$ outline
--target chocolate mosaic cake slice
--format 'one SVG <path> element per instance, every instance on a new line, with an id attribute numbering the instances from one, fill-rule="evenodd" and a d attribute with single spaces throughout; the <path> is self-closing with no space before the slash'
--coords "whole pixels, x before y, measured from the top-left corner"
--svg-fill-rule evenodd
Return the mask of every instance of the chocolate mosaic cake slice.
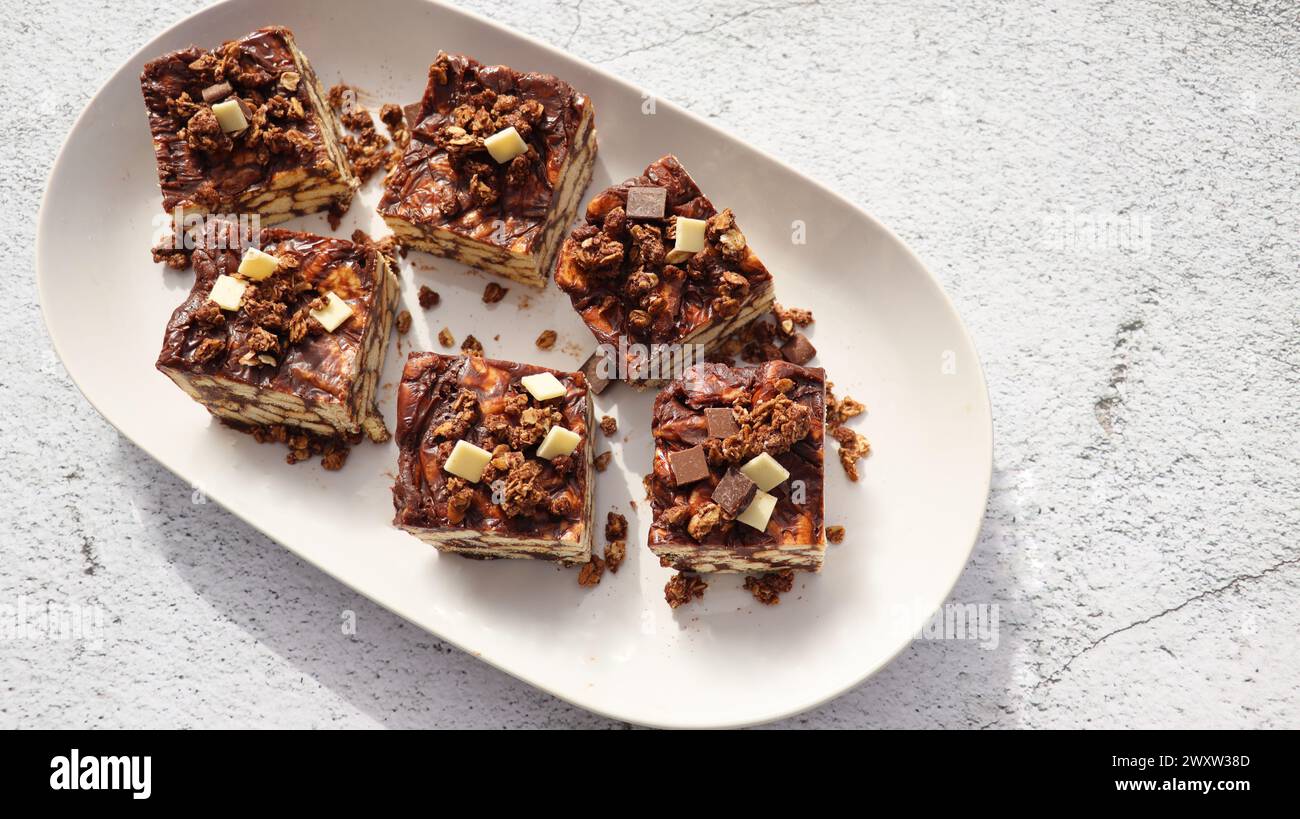
<path id="1" fill-rule="evenodd" d="M 267 27 L 207 51 L 194 45 L 147 62 L 140 79 L 152 137 L 164 210 L 173 214 L 258 214 L 262 226 L 329 208 L 346 209 L 358 184 L 340 147 L 340 129 L 309 62 L 299 49 L 289 28 Z"/>
<path id="2" fill-rule="evenodd" d="M 660 383 L 679 375 L 684 367 L 704 360 L 725 338 L 769 310 L 774 298 L 772 277 L 747 242 L 730 209 L 717 210 L 678 161 L 671 154 L 654 162 L 639 176 L 604 190 L 588 204 L 585 223 L 573 231 L 562 246 L 554 277 L 599 343 L 596 374 L 611 380 Z"/>
<path id="3" fill-rule="evenodd" d="M 397 440 L 399 456 L 394 488 L 395 525 L 440 550 L 477 558 L 538 558 L 572 564 L 589 562 L 593 508 L 592 409 L 584 376 L 526 364 L 414 351 L 407 360 L 398 394 Z"/>
<path id="4" fill-rule="evenodd" d="M 187 299 L 175 311 L 166 330 L 157 367 L 213 414 L 237 426 L 255 428 L 284 425 L 325 437 L 353 439 L 363 431 L 374 441 L 387 440 L 388 433 L 374 406 L 376 386 L 394 319 L 399 284 L 383 253 L 373 245 L 274 228 L 261 231 L 260 249 L 210 239 L 192 253 L 196 280 Z"/>
<path id="5" fill-rule="evenodd" d="M 825 372 L 775 360 L 752 368 L 709 363 L 692 367 L 658 394 L 653 407 L 652 429 L 655 445 L 653 472 L 647 483 L 653 514 L 648 545 L 666 567 L 695 572 L 770 572 L 788 569 L 819 572 L 824 558 L 824 468 Z"/>
<path id="6" fill-rule="evenodd" d="M 388 177 L 379 212 L 403 244 L 538 287 L 544 286 L 556 248 L 575 213 L 593 169 L 597 147 L 591 100 L 555 76 L 481 64 L 468 57 L 440 52 L 430 68 L 428 85 L 417 110 L 408 117 L 412 137 L 403 156 Z"/>

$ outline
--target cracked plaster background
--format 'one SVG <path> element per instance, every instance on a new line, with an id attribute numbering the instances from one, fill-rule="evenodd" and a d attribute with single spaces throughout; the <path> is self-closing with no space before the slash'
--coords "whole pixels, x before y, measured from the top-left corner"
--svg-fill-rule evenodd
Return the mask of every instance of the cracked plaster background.
<path id="1" fill-rule="evenodd" d="M 973 642 L 917 642 L 870 682 L 784 725 L 823 727 L 1299 727 L 1300 449 L 1300 344 L 1297 340 L 1298 216 L 1300 7 L 1290 2 L 993 1 L 576 3 L 484 0 L 462 4 L 622 75 L 703 115 L 862 203 L 919 252 L 952 296 L 982 354 L 995 414 L 995 474 L 983 533 L 952 600 L 1000 605 L 1000 646 L 987 652 Z M 140 0 L 63 5 L 39 0 L 5 0 L 0 90 L 4 106 L 0 185 L 9 214 L 2 250 L 16 264 L 0 281 L 7 316 L 0 353 L 0 479 L 4 500 L 0 601 L 100 605 L 109 650 L 72 641 L 16 640 L 0 644 L 0 726 L 617 726 L 513 680 L 376 608 L 213 506 L 187 502 L 190 489 L 119 437 L 81 398 L 49 351 L 31 275 L 35 216 L 46 175 L 64 135 L 96 87 L 136 48 L 199 3 Z M 1119 221 L 1120 230 L 1097 239 L 1082 222 L 1093 216 Z M 357 638 L 339 635 L 342 609 L 357 611 Z"/>

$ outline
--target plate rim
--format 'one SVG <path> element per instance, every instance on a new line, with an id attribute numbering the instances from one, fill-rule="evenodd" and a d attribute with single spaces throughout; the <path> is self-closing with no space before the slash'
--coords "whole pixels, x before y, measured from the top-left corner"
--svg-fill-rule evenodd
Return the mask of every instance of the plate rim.
<path id="1" fill-rule="evenodd" d="M 744 145 L 776 166 L 810 184 L 818 193 L 847 208 L 894 241 L 910 262 L 920 269 L 972 354 L 976 382 L 987 422 L 987 447 L 980 452 L 988 467 L 982 473 L 980 511 L 967 540 L 961 570 L 956 573 L 941 599 L 947 600 L 968 566 L 984 524 L 991 489 L 995 430 L 987 382 L 977 346 L 945 288 L 907 242 L 858 203 L 764 149 L 725 131 L 719 126 L 664 97 L 565 50 L 473 11 L 436 0 L 403 0 L 435 6 L 443 13 L 459 15 L 504 36 L 524 39 L 537 48 L 572 61 L 631 92 L 654 95 L 656 105 L 663 105 L 709 132 Z M 382 608 L 491 667 L 574 706 L 607 719 L 653 728 L 688 729 L 714 728 L 731 729 L 756 726 L 786 719 L 819 707 L 857 687 L 892 663 L 913 641 L 905 640 L 890 654 L 836 690 L 753 718 L 703 722 L 689 719 L 639 719 L 588 704 L 531 678 L 527 673 L 505 667 L 500 662 L 427 627 L 395 605 L 381 601 L 261 527 L 222 501 L 218 494 L 207 493 L 221 508 L 316 570 Z M 108 88 L 141 57 L 151 52 L 152 44 L 196 19 L 242 0 L 223 0 L 192 12 L 157 33 L 130 55 L 96 88 L 64 136 L 47 174 L 36 219 L 33 261 L 40 312 L 45 331 L 67 377 L 90 406 L 123 437 L 179 479 L 186 480 L 168 458 L 136 440 L 103 411 L 72 373 L 49 320 L 47 290 L 49 283 L 42 260 L 42 248 L 46 241 L 47 205 L 52 184 L 65 163 L 68 146 L 92 108 Z"/>

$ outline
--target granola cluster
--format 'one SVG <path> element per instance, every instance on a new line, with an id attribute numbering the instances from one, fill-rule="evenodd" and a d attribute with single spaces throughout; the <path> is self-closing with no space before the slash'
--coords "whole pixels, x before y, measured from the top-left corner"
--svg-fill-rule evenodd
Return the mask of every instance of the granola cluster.
<path id="1" fill-rule="evenodd" d="M 341 469 L 345 463 L 352 444 L 357 441 L 316 435 L 303 430 L 282 425 L 269 425 L 246 427 L 227 422 L 228 426 L 234 427 L 250 434 L 260 443 L 276 443 L 285 445 L 289 450 L 285 460 L 289 464 L 295 464 L 319 455 L 323 469 L 334 471 Z"/>
<path id="2" fill-rule="evenodd" d="M 848 420 L 865 412 L 866 406 L 847 395 L 842 399 L 837 399 L 833 392 L 833 383 L 828 381 L 826 397 L 826 414 L 827 432 L 838 444 L 838 456 L 842 467 L 847 477 L 852 481 L 859 481 L 859 476 L 857 462 L 870 454 L 871 448 L 868 439 L 844 425 Z"/>
<path id="3" fill-rule="evenodd" d="M 339 116 L 340 121 L 351 133 L 342 136 L 341 143 L 354 175 L 364 183 L 380 168 L 391 166 L 398 156 L 388 146 L 390 140 L 377 132 L 369 110 L 360 104 L 355 90 L 344 84 L 337 84 L 328 91 L 328 104 Z M 384 106 L 381 116 L 392 107 L 397 108 L 392 103 Z"/>
<path id="4" fill-rule="evenodd" d="M 698 574 L 683 572 L 679 572 L 670 579 L 665 586 L 665 600 L 671 608 L 676 609 L 693 601 L 702 599 L 705 591 L 708 587 L 708 583 Z"/>
<path id="5" fill-rule="evenodd" d="M 453 167 L 461 178 L 469 181 L 457 196 L 441 200 L 439 206 L 445 216 L 450 217 L 463 211 L 494 205 L 507 189 L 524 186 L 535 175 L 540 156 L 535 146 L 534 134 L 544 122 L 545 109 L 537 99 L 525 99 L 518 94 L 500 93 L 467 72 L 461 79 L 450 113 L 430 136 L 433 144 L 445 151 Z M 526 152 L 503 164 L 498 164 L 483 145 L 486 138 L 512 126 L 529 146 Z M 454 70 L 450 55 L 441 52 L 430 67 L 430 80 L 446 87 Z"/>
<path id="6" fill-rule="evenodd" d="M 750 592 L 755 599 L 764 605 L 775 605 L 780 603 L 780 594 L 788 592 L 793 588 L 794 572 L 788 569 L 776 572 L 770 572 L 757 576 L 747 576 L 744 581 L 744 589 Z"/>
<path id="7" fill-rule="evenodd" d="M 193 312 L 192 319 L 203 335 L 190 355 L 195 364 L 205 365 L 221 360 L 233 360 L 243 368 L 278 367 L 286 349 L 308 337 L 326 333 L 325 328 L 310 315 L 311 311 L 324 308 L 327 302 L 323 295 L 301 272 L 302 258 L 293 248 L 271 246 L 265 250 L 280 259 L 277 269 L 270 277 L 258 282 L 247 282 L 239 312 L 241 324 L 238 332 L 226 332 L 225 325 L 232 320 L 211 298 L 205 301 Z M 340 270 L 352 270 L 341 265 Z"/>

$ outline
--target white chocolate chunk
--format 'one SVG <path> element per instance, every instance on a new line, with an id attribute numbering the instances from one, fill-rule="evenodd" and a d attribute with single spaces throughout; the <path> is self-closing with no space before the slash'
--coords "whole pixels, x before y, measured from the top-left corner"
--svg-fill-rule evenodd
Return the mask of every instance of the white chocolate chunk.
<path id="1" fill-rule="evenodd" d="M 260 281 L 269 277 L 278 269 L 279 259 L 256 248 L 250 247 L 245 250 L 238 269 L 240 274 L 254 281 Z"/>
<path id="2" fill-rule="evenodd" d="M 746 508 L 736 519 L 741 522 L 760 531 L 765 531 L 777 502 L 776 496 L 760 491 Z"/>
<path id="3" fill-rule="evenodd" d="M 536 451 L 537 456 L 544 459 L 549 460 L 572 453 L 576 449 L 582 437 L 571 430 L 558 426 L 552 426 Z"/>
<path id="4" fill-rule="evenodd" d="M 542 372 L 536 374 L 525 376 L 520 379 L 521 384 L 537 401 L 544 401 L 563 396 L 568 392 L 562 382 L 549 372 Z"/>
<path id="5" fill-rule="evenodd" d="M 484 146 L 497 163 L 502 164 L 509 162 L 515 157 L 525 153 L 529 147 L 512 125 L 484 139 Z"/>
<path id="6" fill-rule="evenodd" d="M 212 105 L 212 109 L 222 130 L 226 133 L 233 133 L 242 131 L 249 126 L 237 99 L 230 98 Z"/>
<path id="7" fill-rule="evenodd" d="M 328 332 L 332 332 L 353 314 L 351 306 L 332 291 L 325 293 L 327 304 L 322 310 L 309 310 L 309 315 L 321 324 Z"/>
<path id="8" fill-rule="evenodd" d="M 790 473 L 765 451 L 740 467 L 739 471 L 755 483 L 760 491 L 766 492 L 786 480 Z"/>
<path id="9" fill-rule="evenodd" d="M 476 483 L 480 480 L 485 469 L 491 458 L 491 453 L 464 440 L 458 440 L 455 445 L 449 457 L 443 465 L 443 469 L 448 472 L 472 483 Z"/>
<path id="10" fill-rule="evenodd" d="M 678 216 L 675 221 L 675 242 L 673 248 L 666 257 L 666 262 L 674 264 L 689 258 L 704 248 L 705 239 L 706 221 Z"/>
<path id="11" fill-rule="evenodd" d="M 230 276 L 222 274 L 218 276 L 208 297 L 224 310 L 234 311 L 238 310 L 247 286 L 242 282 Z"/>

